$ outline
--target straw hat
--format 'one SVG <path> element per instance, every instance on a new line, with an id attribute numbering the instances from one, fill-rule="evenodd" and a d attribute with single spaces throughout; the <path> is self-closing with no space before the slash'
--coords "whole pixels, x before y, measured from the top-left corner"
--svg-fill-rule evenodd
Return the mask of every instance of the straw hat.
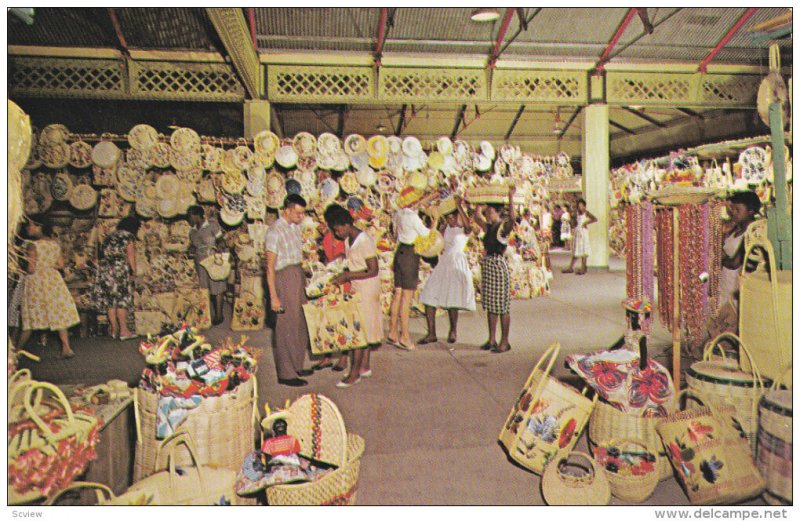
<path id="1" fill-rule="evenodd" d="M 349 155 L 343 151 L 338 151 L 335 156 L 333 165 L 332 170 L 339 171 L 344 171 L 349 167 L 351 163 Z"/>
<path id="2" fill-rule="evenodd" d="M 365 152 L 361 152 L 363 153 L 355 154 L 350 156 L 350 162 L 354 169 L 359 170 L 369 165 L 369 155 Z"/>
<path id="3" fill-rule="evenodd" d="M 285 145 L 280 147 L 276 153 L 275 157 L 275 161 L 282 167 L 287 169 L 292 168 L 296 165 L 299 157 L 297 153 L 292 146 Z"/>
<path id="4" fill-rule="evenodd" d="M 40 157 L 43 164 L 49 168 L 55 169 L 62 168 L 68 164 L 70 157 L 70 146 L 66 143 L 62 142 L 47 146 L 42 146 L 38 147 Z"/>
<path id="5" fill-rule="evenodd" d="M 378 169 L 382 168 L 387 165 L 388 160 L 388 156 L 385 155 L 381 156 L 369 156 L 368 164 L 374 168 L 378 168 Z"/>
<path id="6" fill-rule="evenodd" d="M 159 168 L 168 168 L 170 164 L 170 145 L 165 142 L 159 142 L 146 152 L 146 156 L 150 164 Z"/>
<path id="7" fill-rule="evenodd" d="M 268 190 L 266 197 L 266 206 L 273 209 L 278 209 L 282 207 L 287 194 L 285 187 L 281 186 L 281 187 L 278 191 L 270 192 Z"/>
<path id="8" fill-rule="evenodd" d="M 92 161 L 97 165 L 101 167 L 109 167 L 116 163 L 119 159 L 121 154 L 120 150 L 112 141 L 101 141 L 95 145 L 92 151 Z"/>
<path id="9" fill-rule="evenodd" d="M 420 156 L 415 156 L 403 155 L 402 168 L 407 171 L 416 171 L 422 168 L 424 164 Z"/>
<path id="10" fill-rule="evenodd" d="M 320 186 L 320 194 L 325 201 L 331 201 L 335 199 L 339 194 L 340 186 L 335 180 L 328 178 L 323 181 Z"/>
<path id="11" fill-rule="evenodd" d="M 370 138 L 367 142 L 367 152 L 370 157 L 386 157 L 389 152 L 389 143 L 386 137 L 379 135 L 375 135 Z"/>
<path id="12" fill-rule="evenodd" d="M 444 250 L 444 240 L 442 234 L 437 230 L 431 230 L 427 236 L 421 237 L 423 236 L 418 237 L 414 244 L 414 251 L 419 255 L 425 257 L 436 257 Z"/>
<path id="13" fill-rule="evenodd" d="M 226 207 L 220 208 L 219 214 L 220 220 L 225 224 L 229 226 L 238 226 L 243 220 L 245 215 L 245 211 L 233 211 Z"/>
<path id="14" fill-rule="evenodd" d="M 97 192 L 88 184 L 80 184 L 73 189 L 69 199 L 70 204 L 78 210 L 87 210 L 95 206 L 97 202 L 98 196 Z"/>
<path id="15" fill-rule="evenodd" d="M 358 191 L 360 185 L 355 173 L 351 171 L 347 171 L 339 180 L 339 185 L 344 192 L 348 194 L 352 194 Z"/>
<path id="16" fill-rule="evenodd" d="M 172 174 L 164 174 L 159 177 L 155 185 L 157 198 L 162 199 L 176 197 L 180 189 L 180 182 L 176 175 Z"/>
<path id="17" fill-rule="evenodd" d="M 156 209 L 158 213 L 161 217 L 168 218 L 174 217 L 179 214 L 178 207 L 178 201 L 175 199 L 158 199 L 156 203 Z"/>
<path id="18" fill-rule="evenodd" d="M 190 128 L 183 127 L 175 130 L 170 137 L 170 144 L 173 149 L 180 151 L 187 151 L 195 147 L 200 145 L 200 138 L 196 131 Z"/>
<path id="19" fill-rule="evenodd" d="M 229 194 L 240 194 L 245 188 L 247 184 L 247 179 L 241 171 L 223 173 L 221 186 L 224 191 Z"/>
<path id="20" fill-rule="evenodd" d="M 473 168 L 480 172 L 488 172 L 491 168 L 491 160 L 486 156 L 482 154 L 473 153 L 472 156 Z"/>
<path id="21" fill-rule="evenodd" d="M 266 209 L 264 197 L 252 197 L 245 194 L 246 212 L 248 218 L 254 220 L 263 220 L 265 217 Z"/>
<path id="22" fill-rule="evenodd" d="M 376 174 L 374 170 L 368 166 L 357 171 L 356 176 L 359 184 L 365 187 L 369 187 L 373 186 L 377 182 L 377 178 Z"/>
<path id="23" fill-rule="evenodd" d="M 53 146 L 61 143 L 65 143 L 70 133 L 66 126 L 62 124 L 50 124 L 42 129 L 39 140 L 40 143 L 45 146 Z"/>
<path id="24" fill-rule="evenodd" d="M 251 162 L 251 166 L 262 167 L 266 169 L 272 167 L 275 161 L 275 158 L 274 154 L 267 154 L 263 152 L 256 151 L 253 155 Z"/>
<path id="25" fill-rule="evenodd" d="M 302 186 L 301 182 L 294 178 L 290 178 L 285 180 L 285 187 L 287 194 L 296 194 L 300 195 L 302 192 Z"/>
<path id="26" fill-rule="evenodd" d="M 266 179 L 266 188 L 268 193 L 274 193 L 280 191 L 285 186 L 284 176 L 277 171 L 273 169 L 267 174 Z"/>
<path id="27" fill-rule="evenodd" d="M 389 154 L 398 154 L 402 153 L 402 139 L 397 136 L 391 136 L 387 138 L 387 142 L 389 147 Z"/>
<path id="28" fill-rule="evenodd" d="M 408 186 L 402 190 L 396 200 L 398 207 L 403 208 L 407 208 L 412 206 L 421 200 L 424 195 L 424 191 L 415 188 L 411 186 Z"/>
<path id="29" fill-rule="evenodd" d="M 51 185 L 51 193 L 54 200 L 61 201 L 65 201 L 70 198 L 73 187 L 73 183 L 71 178 L 68 173 L 61 171 L 56 174 Z"/>
<path id="30" fill-rule="evenodd" d="M 424 153 L 420 142 L 416 137 L 411 136 L 404 138 L 402 145 L 402 150 L 404 155 L 408 157 L 417 157 Z"/>
<path id="31" fill-rule="evenodd" d="M 201 148 L 199 145 L 191 148 L 181 150 L 170 148 L 169 157 L 170 165 L 177 170 L 188 170 L 200 167 L 202 163 L 202 155 Z"/>
<path id="32" fill-rule="evenodd" d="M 317 152 L 329 156 L 341 150 L 342 146 L 341 142 L 337 136 L 331 133 L 322 133 L 317 140 Z"/>
<path id="33" fill-rule="evenodd" d="M 301 157 L 310 157 L 315 155 L 317 146 L 317 142 L 313 135 L 307 132 L 300 132 L 295 135 L 292 145 L 295 151 Z"/>
<path id="34" fill-rule="evenodd" d="M 437 150 L 430 153 L 428 160 L 428 166 L 432 168 L 437 170 L 441 170 L 444 165 L 445 160 L 445 156 Z"/>
<path id="35" fill-rule="evenodd" d="M 334 168 L 336 161 L 336 156 L 337 152 L 328 153 L 318 150 L 316 157 L 316 166 L 321 169 L 326 170 L 331 170 Z"/>
<path id="36" fill-rule="evenodd" d="M 233 149 L 232 158 L 233 164 L 241 170 L 245 170 L 251 166 L 253 158 L 253 152 L 246 144 L 242 144 Z"/>
<path id="37" fill-rule="evenodd" d="M 149 158 L 147 153 L 136 149 L 129 148 L 125 151 L 124 158 L 124 162 L 132 165 L 137 168 L 144 169 L 150 168 Z"/>
<path id="38" fill-rule="evenodd" d="M 280 140 L 276 134 L 268 130 L 264 130 L 257 134 L 254 139 L 254 147 L 257 153 L 263 154 L 267 156 L 274 156 L 280 145 Z"/>
<path id="39" fill-rule="evenodd" d="M 134 149 L 144 152 L 152 148 L 158 141 L 158 133 L 152 126 L 144 124 L 138 124 L 129 131 L 128 138 L 129 145 Z"/>
<path id="40" fill-rule="evenodd" d="M 361 154 L 366 152 L 366 141 L 364 137 L 360 135 L 356 134 L 351 134 L 345 139 L 344 146 L 344 150 L 348 155 L 352 156 L 357 154 Z"/>
<path id="41" fill-rule="evenodd" d="M 438 152 L 439 152 L 444 156 L 453 155 L 453 144 L 449 137 L 443 136 L 438 139 L 436 144 Z"/>
<path id="42" fill-rule="evenodd" d="M 87 143 L 79 140 L 74 142 L 70 146 L 70 151 L 69 164 L 76 168 L 88 168 L 92 163 L 91 155 L 92 153 L 92 147 Z"/>
<path id="43" fill-rule="evenodd" d="M 408 186 L 410 186 L 418 190 L 423 191 L 427 188 L 428 184 L 428 176 L 424 173 L 420 171 L 413 171 L 408 177 L 406 181 Z"/>
<path id="44" fill-rule="evenodd" d="M 495 159 L 495 151 L 492 145 L 489 141 L 481 141 L 480 146 L 481 154 L 487 157 L 490 161 Z"/>
<path id="45" fill-rule="evenodd" d="M 301 157 L 298 161 L 297 168 L 302 171 L 310 171 L 312 172 L 316 170 L 317 164 L 317 160 L 315 156 L 307 156 L 305 157 Z"/>

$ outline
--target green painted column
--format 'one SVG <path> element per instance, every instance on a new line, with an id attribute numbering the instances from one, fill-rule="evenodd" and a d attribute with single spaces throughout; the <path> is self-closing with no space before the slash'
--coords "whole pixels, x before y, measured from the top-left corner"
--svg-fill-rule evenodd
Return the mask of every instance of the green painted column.
<path id="1" fill-rule="evenodd" d="M 590 253 L 587 262 L 587 267 L 607 269 L 609 255 L 608 240 L 609 218 L 609 108 L 607 104 L 601 103 L 594 103 L 587 106 L 584 112 L 583 150 L 582 159 L 582 186 L 584 198 L 587 202 L 587 208 L 599 221 L 589 227 Z"/>
<path id="2" fill-rule="evenodd" d="M 263 100 L 246 100 L 244 103 L 244 138 L 251 139 L 261 131 L 270 129 L 271 111 L 271 107 L 269 101 Z"/>

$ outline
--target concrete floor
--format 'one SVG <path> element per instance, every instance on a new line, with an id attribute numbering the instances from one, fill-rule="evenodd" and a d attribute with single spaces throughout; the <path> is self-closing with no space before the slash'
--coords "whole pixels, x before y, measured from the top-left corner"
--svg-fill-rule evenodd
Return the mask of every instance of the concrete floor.
<path id="1" fill-rule="evenodd" d="M 460 315 L 458 344 L 441 343 L 420 346 L 418 352 L 406 352 L 386 345 L 372 352 L 373 377 L 345 390 L 333 386 L 343 375 L 326 369 L 309 378 L 310 385 L 300 389 L 277 385 L 270 348 L 265 349 L 258 368 L 259 399 L 278 406 L 307 392 L 318 392 L 331 398 L 339 407 L 349 431 L 360 434 L 366 441 L 359 482 L 358 503 L 362 505 L 544 505 L 538 476 L 510 462 L 497 442 L 498 433 L 537 359 L 550 344 L 558 340 L 562 347 L 554 375 L 576 381 L 562 361 L 568 353 L 596 351 L 612 345 L 625 331 L 625 316 L 621 304 L 625 289 L 624 265 L 613 258 L 609 270 L 591 271 L 584 276 L 562 274 L 560 270 L 569 260 L 567 253 L 553 252 L 554 279 L 550 296 L 512 302 L 511 351 L 503 355 L 481 351 L 478 346 L 486 340 L 485 314 L 480 310 Z M 28 347 L 45 358 L 40 364 L 22 362 L 31 369 L 35 378 L 62 383 L 100 383 L 114 377 L 136 383 L 144 364 L 133 340 L 123 343 L 95 338 L 75 340 L 73 346 L 78 356 L 70 360 L 57 359 L 56 339 L 51 337 L 48 348 Z M 689 505 L 688 500 L 674 478 L 661 482 L 647 505 Z M 649 345 L 649 354 L 671 368 L 671 335 L 656 323 Z M 269 346 L 270 329 L 246 333 L 252 346 Z M 242 334 L 228 329 L 227 323 L 206 333 L 214 340 Z M 419 338 L 425 334 L 424 317 L 411 319 L 412 337 Z M 437 323 L 439 339 L 447 338 L 447 316 L 441 316 Z M 576 449 L 586 451 L 586 433 L 581 436 Z M 766 504 L 758 498 L 748 504 Z M 612 497 L 612 505 L 625 504 Z"/>

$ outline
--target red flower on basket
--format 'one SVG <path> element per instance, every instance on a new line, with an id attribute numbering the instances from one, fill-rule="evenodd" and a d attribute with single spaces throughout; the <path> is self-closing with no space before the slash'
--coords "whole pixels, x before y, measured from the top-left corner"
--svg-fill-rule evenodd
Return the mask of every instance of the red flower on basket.
<path id="1" fill-rule="evenodd" d="M 689 456 L 690 454 L 693 458 L 693 451 L 689 450 L 689 451 L 684 450 L 675 442 L 671 442 L 668 447 L 674 459 L 679 465 L 684 476 L 688 477 L 696 472 L 696 467 L 688 460 L 692 459 Z"/>
<path id="2" fill-rule="evenodd" d="M 575 419 L 571 418 L 563 428 L 561 431 L 559 438 L 559 448 L 562 449 L 566 447 L 571 442 L 572 438 L 575 433 L 577 423 Z"/>
<path id="3" fill-rule="evenodd" d="M 707 438 L 709 439 L 713 439 L 713 434 L 712 436 L 713 428 L 711 425 L 705 425 L 697 421 L 692 421 L 688 428 L 688 436 L 690 440 L 694 442 L 698 442 L 702 441 Z"/>
<path id="4" fill-rule="evenodd" d="M 629 402 L 632 407 L 642 407 L 647 404 L 648 399 L 655 403 L 663 403 L 670 395 L 672 391 L 668 381 L 667 375 L 658 371 L 654 371 L 649 367 L 637 375 L 632 378 L 631 385 L 629 392 Z"/>
<path id="5" fill-rule="evenodd" d="M 601 393 L 609 390 L 613 390 L 622 385 L 626 378 L 626 374 L 618 369 L 619 364 L 613 362 L 601 361 L 596 362 L 580 362 L 580 369 L 591 375 L 596 382 Z"/>

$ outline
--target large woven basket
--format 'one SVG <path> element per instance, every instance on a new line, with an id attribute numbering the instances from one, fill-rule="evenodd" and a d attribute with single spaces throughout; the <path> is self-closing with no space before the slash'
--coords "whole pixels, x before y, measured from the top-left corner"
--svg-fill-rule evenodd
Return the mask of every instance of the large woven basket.
<path id="1" fill-rule="evenodd" d="M 225 468 L 236 471 L 240 469 L 245 457 L 255 449 L 255 437 L 254 424 L 257 420 L 257 386 L 254 376 L 233 390 L 219 397 L 204 398 L 198 407 L 189 410 L 185 420 L 176 430 L 190 433 L 197 450 L 196 454 L 200 465 Z M 136 396 L 134 400 L 136 421 L 137 439 L 134 462 L 134 481 L 138 481 L 152 473 L 156 465 L 156 458 L 161 440 L 156 439 L 158 397 L 157 393 L 136 389 Z M 184 450 L 176 455 L 176 464 L 180 466 L 190 465 L 191 460 Z"/>
<path id="2" fill-rule="evenodd" d="M 733 417 L 749 441 L 751 450 L 755 454 L 758 420 L 758 403 L 764 393 L 764 386 L 758 367 L 752 359 L 749 350 L 737 336 L 730 333 L 723 333 L 708 343 L 704 351 L 703 361 L 692 364 L 686 374 L 688 388 L 701 394 L 718 407 L 728 405 L 733 407 L 735 411 Z M 750 361 L 751 372 L 742 371 L 735 365 L 726 362 L 724 349 L 718 343 L 727 339 L 739 345 L 739 352 L 745 354 Z M 712 361 L 712 355 L 715 349 L 721 354 L 723 361 Z"/>
<path id="3" fill-rule="evenodd" d="M 648 453 L 656 459 L 653 463 L 654 467 L 648 472 L 640 475 L 624 474 L 612 471 L 605 467 L 601 467 L 609 483 L 612 495 L 624 501 L 636 503 L 640 503 L 648 499 L 653 493 L 659 482 L 659 471 L 658 464 L 660 459 L 657 452 L 649 450 L 644 442 L 640 440 L 621 440 L 614 444 L 620 450 L 629 450 L 631 454 L 643 455 Z"/>
<path id="4" fill-rule="evenodd" d="M 641 417 L 623 412 L 603 401 L 598 401 L 589 419 L 588 436 L 590 447 L 607 445 L 611 442 L 626 439 L 634 439 L 641 440 L 650 452 L 657 454 L 656 468 L 661 481 L 672 477 L 672 468 L 666 454 L 660 437 L 656 431 L 655 426 L 664 418 L 654 417 Z"/>
<path id="5" fill-rule="evenodd" d="M 768 502 L 774 504 L 792 504 L 793 499 L 792 490 L 792 467 L 793 423 L 792 390 L 779 389 L 779 379 L 776 380 L 771 389 L 764 394 L 759 403 L 759 425 L 756 462 L 759 470 L 766 480 L 766 490 L 763 498 Z"/>
<path id="6" fill-rule="evenodd" d="M 350 432 L 347 436 L 347 446 L 344 465 L 329 473 L 320 479 L 314 482 L 299 484 L 276 485 L 267 489 L 267 501 L 270 506 L 281 505 L 352 505 L 356 504 L 357 484 L 360 468 L 360 459 L 365 447 L 363 438 Z"/>

